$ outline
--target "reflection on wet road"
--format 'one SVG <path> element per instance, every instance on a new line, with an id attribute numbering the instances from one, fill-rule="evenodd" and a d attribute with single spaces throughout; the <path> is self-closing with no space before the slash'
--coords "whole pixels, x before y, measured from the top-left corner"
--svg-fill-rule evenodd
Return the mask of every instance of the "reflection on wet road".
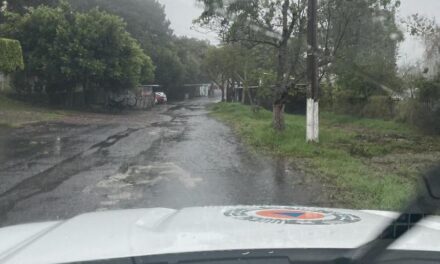
<path id="1" fill-rule="evenodd" d="M 216 100 L 206 98 L 187 101 L 171 105 L 158 107 L 151 111 L 109 118 L 105 117 L 78 122 L 70 120 L 63 123 L 54 123 L 35 125 L 15 130 L 0 128 L 0 222 L 1 226 L 21 223 L 69 218 L 81 213 L 102 210 L 154 207 L 166 207 L 177 208 L 193 206 L 252 204 L 303 205 L 325 205 L 325 195 L 321 195 L 320 185 L 312 181 L 281 158 L 267 158 L 246 149 L 235 137 L 228 127 L 208 116 L 207 105 Z"/>

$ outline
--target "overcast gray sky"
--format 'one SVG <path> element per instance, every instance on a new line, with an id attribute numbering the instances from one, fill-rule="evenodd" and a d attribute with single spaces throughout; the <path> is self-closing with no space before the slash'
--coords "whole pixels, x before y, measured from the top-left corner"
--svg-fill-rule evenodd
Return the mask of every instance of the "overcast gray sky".
<path id="1" fill-rule="evenodd" d="M 193 19 L 197 18 L 201 13 L 203 9 L 197 7 L 194 0 L 157 0 L 164 5 L 166 10 L 166 14 L 168 18 L 171 22 L 171 26 L 174 31 L 176 35 L 181 36 L 185 35 L 185 36 L 197 38 L 210 40 L 213 44 L 217 43 L 217 39 L 216 35 L 212 33 L 210 34 L 200 28 L 196 28 L 192 23 Z"/>
<path id="2" fill-rule="evenodd" d="M 159 0 L 159 2 L 165 5 L 167 17 L 171 22 L 171 26 L 177 35 L 182 36 L 184 35 L 201 39 L 207 39 L 216 44 L 216 36 L 213 34 L 208 34 L 200 29 L 196 30 L 192 24 L 192 20 L 200 15 L 201 11 L 200 7 L 197 7 L 194 0 Z M 400 19 L 406 17 L 414 13 L 419 13 L 431 17 L 435 17 L 440 21 L 440 0 L 401 0 L 401 6 L 399 14 Z M 423 47 L 418 40 L 407 35 L 405 42 L 401 44 L 399 56 L 399 64 L 412 63 L 417 60 L 422 58 L 423 54 Z"/>

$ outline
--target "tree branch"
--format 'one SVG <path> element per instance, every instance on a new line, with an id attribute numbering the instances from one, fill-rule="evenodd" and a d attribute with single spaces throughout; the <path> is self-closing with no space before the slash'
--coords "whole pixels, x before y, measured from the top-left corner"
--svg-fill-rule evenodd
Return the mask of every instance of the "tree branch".
<path id="1" fill-rule="evenodd" d="M 229 41 L 234 42 L 238 42 L 245 41 L 260 44 L 264 44 L 273 46 L 278 48 L 279 45 L 277 43 L 265 40 L 252 39 L 240 38 L 234 38 Z"/>

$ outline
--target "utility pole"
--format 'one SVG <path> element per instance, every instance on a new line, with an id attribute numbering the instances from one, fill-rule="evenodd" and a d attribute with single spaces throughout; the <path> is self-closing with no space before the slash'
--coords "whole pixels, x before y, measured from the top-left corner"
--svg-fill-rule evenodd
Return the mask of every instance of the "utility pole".
<path id="1" fill-rule="evenodd" d="M 308 70 L 309 83 L 307 93 L 307 125 L 306 138 L 307 142 L 319 142 L 319 85 L 318 78 L 317 55 L 318 51 L 317 38 L 317 0 L 308 0 L 308 27 L 307 42 L 308 46 L 307 48 Z"/>

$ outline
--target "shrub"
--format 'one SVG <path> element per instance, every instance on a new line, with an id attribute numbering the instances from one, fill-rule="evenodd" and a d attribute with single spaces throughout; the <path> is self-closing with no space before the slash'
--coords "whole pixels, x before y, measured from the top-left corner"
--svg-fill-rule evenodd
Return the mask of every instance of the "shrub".
<path id="1" fill-rule="evenodd" d="M 362 115 L 362 110 L 366 103 L 366 99 L 365 98 L 357 97 L 345 92 L 337 92 L 333 100 L 332 108 L 331 110 L 336 113 L 341 114 L 347 114 L 351 115 L 358 116 Z"/>
<path id="2" fill-rule="evenodd" d="M 397 111 L 396 119 L 399 121 L 404 122 L 417 127 L 424 131 L 429 133 L 440 134 L 440 107 L 432 108 L 428 107 L 423 103 L 415 99 L 410 99 L 406 101 L 399 102 L 397 106 Z"/>
<path id="3" fill-rule="evenodd" d="M 377 118 L 390 119 L 394 117 L 394 101 L 388 96 L 372 96 L 368 98 L 367 104 L 363 107 L 362 112 L 362 116 L 372 118 Z"/>
<path id="4" fill-rule="evenodd" d="M 22 53 L 22 49 L 19 41 L 10 39 L 0 38 L 0 71 L 6 73 L 10 73 L 20 69 L 24 69 L 24 65 Z"/>

